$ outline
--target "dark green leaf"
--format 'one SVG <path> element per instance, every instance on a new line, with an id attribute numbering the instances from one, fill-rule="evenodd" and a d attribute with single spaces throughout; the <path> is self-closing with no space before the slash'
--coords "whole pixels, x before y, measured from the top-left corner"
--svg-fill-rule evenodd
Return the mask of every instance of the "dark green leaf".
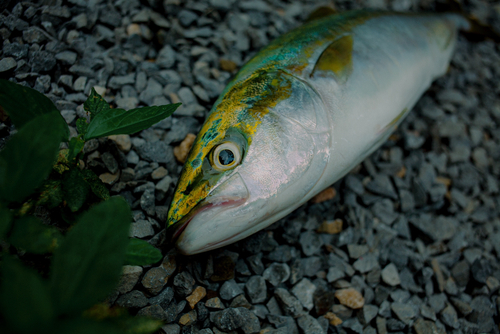
<path id="1" fill-rule="evenodd" d="M 85 138 L 87 140 L 95 138 L 118 134 L 132 134 L 150 127 L 154 124 L 171 115 L 180 105 L 180 103 L 162 106 L 144 107 L 126 111 L 122 109 L 108 109 L 98 114 L 89 124 Z"/>
<path id="2" fill-rule="evenodd" d="M 130 227 L 131 215 L 130 208 L 122 197 L 113 197 L 107 201 L 97 204 L 80 217 L 77 223 L 69 232 L 58 249 L 54 252 L 50 277 L 52 295 L 58 312 L 68 314 L 76 314 L 86 309 L 107 296 L 117 284 L 119 280 L 128 240 L 128 235 Z"/>
<path id="3" fill-rule="evenodd" d="M 76 124 L 77 130 L 80 135 L 85 135 L 86 131 L 87 133 L 88 124 L 86 118 L 82 117 L 77 119 Z"/>
<path id="4" fill-rule="evenodd" d="M 85 102 L 84 105 L 84 110 L 90 114 L 91 123 L 94 118 L 99 114 L 104 111 L 109 110 L 110 108 L 109 104 L 96 92 L 94 88 L 92 88 L 91 92 L 88 98 Z"/>
<path id="5" fill-rule="evenodd" d="M 61 127 L 60 137 L 61 141 L 66 141 L 69 135 L 69 129 L 65 121 L 51 100 L 39 92 L 33 89 L 2 79 L 0 79 L 0 105 L 10 116 L 16 128 L 20 129 L 36 117 L 49 113 L 56 112 L 58 116 L 51 121 Z"/>
<path id="6" fill-rule="evenodd" d="M 160 251 L 156 248 L 147 242 L 139 239 L 131 238 L 127 248 L 125 260 L 125 265 L 146 265 L 156 263 L 162 259 L 162 255 Z"/>
<path id="7" fill-rule="evenodd" d="M 118 328 L 115 324 L 105 321 L 98 321 L 89 319 L 81 318 L 73 318 L 64 320 L 58 322 L 52 333 L 55 334 L 90 334 L 88 333 L 97 334 L 123 334 L 123 331 Z"/>
<path id="8" fill-rule="evenodd" d="M 104 184 L 94 172 L 90 170 L 83 170 L 82 172 L 84 180 L 87 182 L 91 189 L 93 193 L 101 199 L 106 200 L 110 199 L 109 191 Z"/>
<path id="9" fill-rule="evenodd" d="M 0 240 L 4 239 L 4 237 L 9 230 L 11 225 L 12 219 L 12 214 L 9 209 L 1 207 L 0 208 Z"/>
<path id="10" fill-rule="evenodd" d="M 62 235 L 56 228 L 43 224 L 41 220 L 33 216 L 25 216 L 16 220 L 15 219 L 11 235 L 9 236 L 8 241 L 14 246 L 25 250 L 31 253 L 42 254 L 54 251 L 59 245 L 62 239 Z"/>
<path id="11" fill-rule="evenodd" d="M 67 158 L 70 162 L 77 157 L 78 154 L 82 151 L 85 144 L 85 142 L 77 137 L 74 137 L 70 139 L 69 145 L 68 156 Z"/>
<path id="12" fill-rule="evenodd" d="M 73 168 L 68 172 L 64 173 L 62 184 L 63 194 L 64 192 L 64 198 L 69 208 L 72 212 L 76 212 L 82 207 L 86 200 L 90 191 L 88 183 L 84 179 L 82 172 L 78 168 Z"/>
<path id="13" fill-rule="evenodd" d="M 35 271 L 30 268 L 24 267 L 20 262 L 9 257 L 4 257 L 1 267 L 2 271 L 2 275 L 0 291 L 0 306 L 4 319 L 14 331 L 22 333 L 30 333 L 41 332 L 49 326 L 55 315 L 46 283 Z"/>
<path id="14" fill-rule="evenodd" d="M 25 125 L 7 143 L 3 151 L 0 152 L 0 199 L 18 202 L 23 200 L 35 190 L 49 174 L 56 159 L 61 137 L 61 127 L 56 121 L 60 115 L 56 110 L 38 117 Z"/>
<path id="15" fill-rule="evenodd" d="M 60 180 L 47 180 L 42 186 L 40 195 L 36 205 L 44 205 L 51 209 L 59 205 L 63 200 L 63 193 Z"/>

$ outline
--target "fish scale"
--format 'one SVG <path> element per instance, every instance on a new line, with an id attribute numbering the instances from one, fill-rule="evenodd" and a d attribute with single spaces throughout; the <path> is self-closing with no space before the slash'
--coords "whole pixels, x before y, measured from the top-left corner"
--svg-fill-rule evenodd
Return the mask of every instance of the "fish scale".
<path id="1" fill-rule="evenodd" d="M 445 74 L 455 44 L 458 29 L 467 28 L 468 22 L 458 15 L 402 14 L 386 12 L 353 11 L 314 20 L 278 38 L 260 52 L 243 67 L 225 89 L 214 105 L 195 141 L 182 172 L 169 210 L 167 226 L 182 253 L 193 254 L 217 248 L 242 239 L 282 218 L 351 170 L 384 142 L 436 77 Z M 215 148 L 224 143 L 231 143 L 241 160 L 225 169 L 213 165 Z"/>

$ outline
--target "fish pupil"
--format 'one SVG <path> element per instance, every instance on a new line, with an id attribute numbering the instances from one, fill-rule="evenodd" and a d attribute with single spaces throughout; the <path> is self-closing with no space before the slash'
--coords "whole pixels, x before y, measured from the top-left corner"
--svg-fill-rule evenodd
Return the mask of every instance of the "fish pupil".
<path id="1" fill-rule="evenodd" d="M 221 164 L 225 166 L 231 164 L 234 160 L 234 156 L 233 152 L 227 149 L 223 150 L 219 153 L 219 161 Z"/>

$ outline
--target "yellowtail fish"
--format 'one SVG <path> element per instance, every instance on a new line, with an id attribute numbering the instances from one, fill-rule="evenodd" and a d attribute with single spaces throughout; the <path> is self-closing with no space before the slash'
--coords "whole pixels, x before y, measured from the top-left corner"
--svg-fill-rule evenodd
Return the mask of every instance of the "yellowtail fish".
<path id="1" fill-rule="evenodd" d="M 353 11 L 314 20 L 278 38 L 260 52 L 243 67 L 218 98 L 195 141 L 182 171 L 168 214 L 167 226 L 180 251 L 186 254 L 194 254 L 218 248 L 242 239 L 268 226 L 291 212 L 343 176 L 383 143 L 434 80 L 446 72 L 456 42 L 458 29 L 468 29 L 468 21 L 457 14 L 413 15 L 387 12 Z"/>

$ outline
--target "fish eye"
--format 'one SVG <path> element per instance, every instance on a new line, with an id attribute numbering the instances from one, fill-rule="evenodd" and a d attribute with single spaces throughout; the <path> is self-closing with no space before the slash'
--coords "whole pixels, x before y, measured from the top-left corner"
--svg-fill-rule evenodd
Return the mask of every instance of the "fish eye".
<path id="1" fill-rule="evenodd" d="M 216 147 L 214 151 L 212 159 L 214 168 L 220 171 L 224 171 L 232 168 L 239 164 L 241 160 L 241 155 L 240 148 L 232 142 L 224 142 Z"/>

